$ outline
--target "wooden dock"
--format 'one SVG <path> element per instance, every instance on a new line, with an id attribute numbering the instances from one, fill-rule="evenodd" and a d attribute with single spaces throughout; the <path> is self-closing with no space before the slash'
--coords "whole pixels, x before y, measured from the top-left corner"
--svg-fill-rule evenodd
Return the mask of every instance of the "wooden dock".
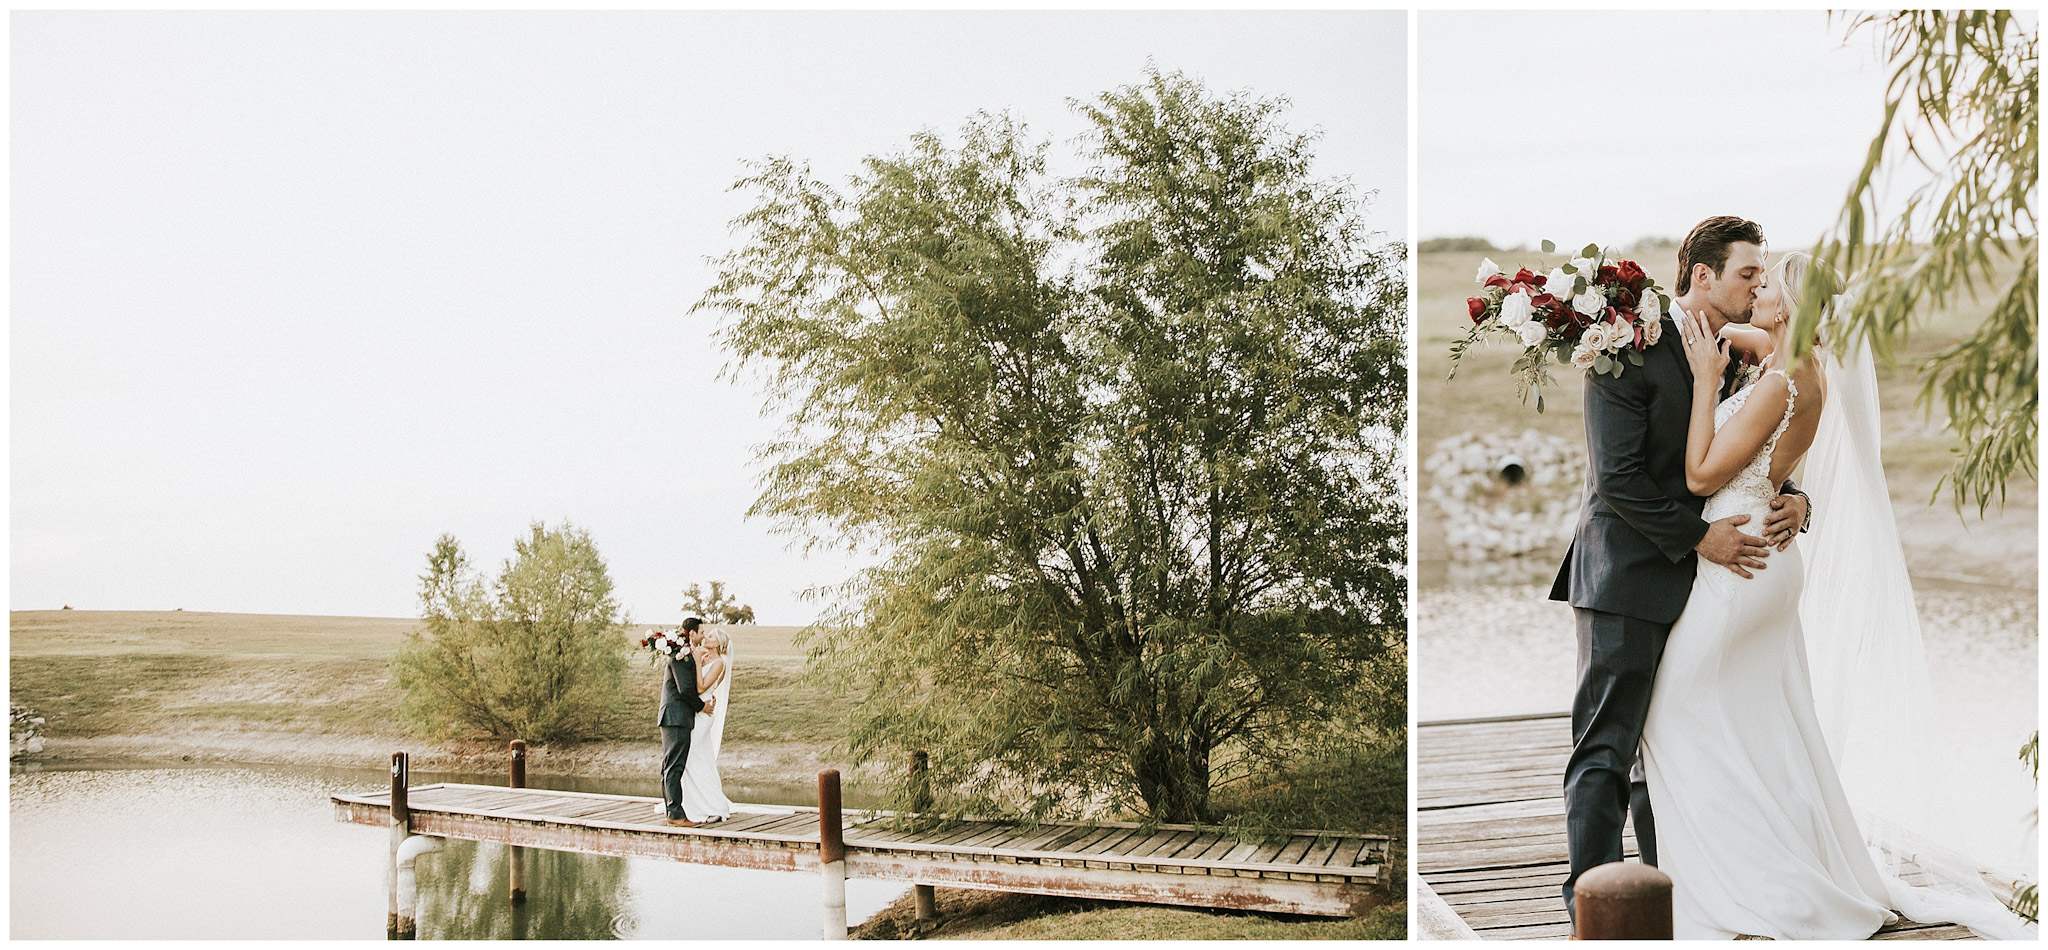
<path id="1" fill-rule="evenodd" d="M 1389 838 L 1355 833 L 1303 831 L 1243 842 L 1226 833 L 1183 825 L 1142 826 L 1122 822 L 1050 823 L 1029 827 L 1007 822 L 965 821 L 922 832 L 897 830 L 888 812 L 846 812 L 842 820 L 846 877 L 1041 894 L 1327 916 L 1355 916 L 1390 899 Z M 409 787 L 406 803 L 413 835 L 495 842 L 512 846 L 783 871 L 820 872 L 819 809 L 739 804 L 728 821 L 692 828 L 666 825 L 660 799 L 523 788 L 445 783 Z M 391 791 L 332 795 L 338 820 L 384 827 L 391 825 Z"/>
<path id="2" fill-rule="evenodd" d="M 1417 724 L 1417 836 L 1414 859 L 1420 881 L 1417 907 L 1437 914 L 1419 913 L 1411 936 L 1423 939 L 1563 939 L 1571 935 L 1560 889 L 1568 873 L 1561 777 L 1572 746 L 1568 714 L 1551 715 Z M 1975 939 L 1966 929 L 1953 925 L 1929 925 L 1903 920 L 1880 931 L 1872 939 L 1940 940 Z M 1631 831 L 1623 838 L 1626 857 L 1636 859 L 1635 842 Z"/>

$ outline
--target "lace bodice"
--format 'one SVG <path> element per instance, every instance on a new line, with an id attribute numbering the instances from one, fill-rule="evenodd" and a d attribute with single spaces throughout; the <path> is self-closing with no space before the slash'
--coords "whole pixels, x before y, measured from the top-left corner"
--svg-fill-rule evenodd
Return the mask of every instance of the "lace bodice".
<path id="1" fill-rule="evenodd" d="M 1782 370 L 1772 370 L 1716 406 L 1714 422 L 1716 432 L 1745 405 L 1750 396 L 1765 377 L 1775 375 L 1784 376 L 1788 390 L 1783 416 L 1768 439 L 1746 465 L 1707 500 L 1703 516 L 1708 521 L 1745 513 L 1752 515 L 1751 530 L 1759 524 L 1779 490 L 1770 480 L 1772 456 L 1777 444 L 1789 425 L 1798 393 L 1796 385 Z"/>

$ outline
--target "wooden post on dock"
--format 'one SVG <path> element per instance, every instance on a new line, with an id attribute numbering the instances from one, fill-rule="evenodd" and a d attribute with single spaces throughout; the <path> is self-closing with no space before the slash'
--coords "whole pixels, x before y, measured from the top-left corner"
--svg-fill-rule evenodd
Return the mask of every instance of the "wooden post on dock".
<path id="1" fill-rule="evenodd" d="M 845 893 L 845 852 L 841 803 L 840 772 L 827 769 L 818 774 L 820 857 L 823 897 L 823 919 L 822 938 L 826 940 L 844 940 L 848 938 Z"/>
<path id="2" fill-rule="evenodd" d="M 407 753 L 400 751 L 392 753 L 390 771 L 390 859 L 387 864 L 388 913 L 387 918 L 387 938 L 397 939 L 400 935 L 399 890 L 397 863 L 399 850 L 409 833 L 409 810 L 407 798 L 409 782 L 409 765 Z"/>
<path id="3" fill-rule="evenodd" d="M 1585 940 L 1606 939 L 1673 939 L 1672 883 L 1669 877 L 1654 867 L 1638 863 L 1613 862 L 1595 867 L 1582 874 L 1574 887 L 1575 925 L 1573 939 Z"/>
<path id="4" fill-rule="evenodd" d="M 910 768 L 910 783 L 911 807 L 914 812 L 923 813 L 932 807 L 933 801 L 929 773 L 929 756 L 925 750 L 914 751 Z M 913 884 L 913 892 L 916 920 L 932 920 L 936 918 L 935 889 L 931 884 Z"/>
<path id="5" fill-rule="evenodd" d="M 516 845 L 509 848 L 509 883 L 510 899 L 515 905 L 526 901 L 525 859 L 525 848 Z M 526 784 L 527 742 L 516 739 L 510 742 L 510 771 L 508 788 L 524 788 Z"/>

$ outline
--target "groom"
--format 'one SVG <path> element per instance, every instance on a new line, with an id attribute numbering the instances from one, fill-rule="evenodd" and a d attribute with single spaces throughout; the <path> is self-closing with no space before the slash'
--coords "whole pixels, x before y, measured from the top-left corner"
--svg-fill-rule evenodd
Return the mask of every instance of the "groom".
<path id="1" fill-rule="evenodd" d="M 1616 377 L 1594 372 L 1584 382 L 1589 493 L 1549 599 L 1570 601 L 1578 624 L 1578 683 L 1572 711 L 1574 743 L 1564 781 L 1570 873 L 1562 891 L 1575 920 L 1574 885 L 1582 872 L 1622 858 L 1622 824 L 1632 808 L 1642 861 L 1655 866 L 1654 823 L 1636 755 L 1665 638 L 1688 600 L 1700 556 L 1746 577 L 1763 569 L 1772 544 L 1782 548 L 1805 524 L 1808 501 L 1787 482 L 1761 527 L 1762 538 L 1743 532 L 1748 514 L 1708 523 L 1701 518 L 1705 499 L 1688 492 L 1684 463 L 1693 378 L 1675 324 L 1665 316 L 1659 340 L 1644 351 L 1642 364 Z M 1699 223 L 1680 245 L 1674 308 L 1704 313 L 1715 333 L 1728 323 L 1747 323 L 1763 272 L 1763 237 L 1756 223 L 1723 215 Z"/>
<path id="2" fill-rule="evenodd" d="M 695 714 L 707 708 L 698 692 L 694 654 L 686 650 L 682 658 L 670 660 L 664 667 L 658 721 L 662 741 L 661 782 L 667 824 L 683 827 L 693 827 L 697 824 L 687 819 L 682 807 L 681 782 L 689 754 Z M 702 619 L 692 616 L 683 621 L 681 628 L 694 647 L 700 635 Z"/>

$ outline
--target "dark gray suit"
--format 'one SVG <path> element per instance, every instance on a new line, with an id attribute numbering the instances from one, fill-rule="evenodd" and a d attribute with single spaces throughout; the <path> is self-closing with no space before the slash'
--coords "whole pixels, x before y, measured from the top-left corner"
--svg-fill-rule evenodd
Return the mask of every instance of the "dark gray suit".
<path id="1" fill-rule="evenodd" d="M 1562 890 L 1568 909 L 1573 909 L 1573 887 L 1579 875 L 1597 865 L 1622 860 L 1622 825 L 1633 804 L 1638 847 L 1645 863 L 1655 864 L 1654 824 L 1636 758 L 1657 666 L 1669 632 L 1689 598 L 1696 568 L 1694 548 L 1709 530 L 1701 515 L 1705 500 L 1687 490 L 1684 460 L 1693 378 L 1676 325 L 1665 318 L 1660 340 L 1643 354 L 1644 366 L 1628 365 L 1620 378 L 1591 373 L 1583 391 L 1588 455 L 1588 493 L 1573 540 L 1550 595 L 1574 606 L 1578 635 L 1578 684 L 1573 706 L 1573 746 L 1564 781 L 1570 874 Z"/>
<path id="2" fill-rule="evenodd" d="M 667 818 L 677 819 L 685 817 L 682 809 L 680 784 L 690 749 L 694 716 L 705 707 L 695 687 L 696 670 L 693 656 L 686 652 L 682 659 L 669 661 L 664 670 L 658 720 L 663 746 L 661 773 L 663 799 Z"/>

